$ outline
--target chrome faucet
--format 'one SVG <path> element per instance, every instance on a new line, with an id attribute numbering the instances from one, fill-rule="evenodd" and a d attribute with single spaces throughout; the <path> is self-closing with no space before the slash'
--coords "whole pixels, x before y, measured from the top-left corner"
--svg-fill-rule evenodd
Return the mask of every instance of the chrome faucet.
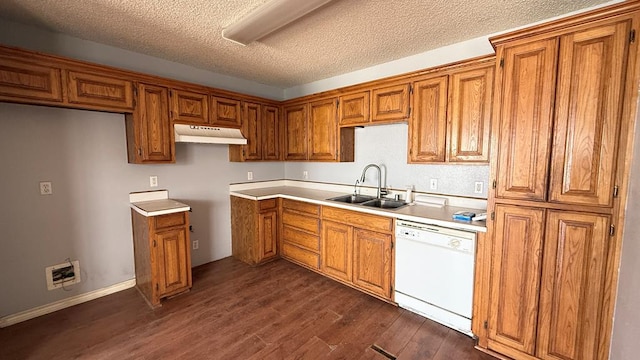
<path id="1" fill-rule="evenodd" d="M 364 183 L 367 170 L 372 167 L 378 170 L 378 175 L 377 197 L 377 198 L 381 198 L 381 195 L 385 195 L 388 193 L 387 192 L 386 188 L 382 188 L 382 174 L 380 166 L 379 166 L 375 164 L 368 164 L 363 170 L 360 180 L 360 184 Z"/>

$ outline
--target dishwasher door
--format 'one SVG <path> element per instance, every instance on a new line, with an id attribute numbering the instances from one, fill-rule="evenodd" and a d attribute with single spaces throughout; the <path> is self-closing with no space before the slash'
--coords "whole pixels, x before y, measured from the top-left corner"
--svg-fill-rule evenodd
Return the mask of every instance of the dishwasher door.
<path id="1" fill-rule="evenodd" d="M 471 334 L 470 325 L 471 321 L 474 277 L 475 239 L 474 233 L 430 226 L 404 228 L 398 222 L 396 238 L 396 301 L 399 305 L 467 334 Z"/>

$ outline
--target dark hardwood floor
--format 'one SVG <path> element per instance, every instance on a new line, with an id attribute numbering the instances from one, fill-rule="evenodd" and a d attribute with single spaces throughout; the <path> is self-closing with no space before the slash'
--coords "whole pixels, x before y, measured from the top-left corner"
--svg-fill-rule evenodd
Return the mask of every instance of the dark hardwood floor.
<path id="1" fill-rule="evenodd" d="M 253 269 L 231 257 L 194 268 L 192 291 L 164 301 L 161 308 L 152 311 L 134 288 L 5 328 L 0 329 L 0 359 L 373 359 L 384 360 L 390 358 L 373 349 L 371 345 L 399 359 L 473 360 L 494 358 L 474 349 L 474 341 L 468 337 L 424 318 L 376 299 L 283 260 L 278 260 Z"/>

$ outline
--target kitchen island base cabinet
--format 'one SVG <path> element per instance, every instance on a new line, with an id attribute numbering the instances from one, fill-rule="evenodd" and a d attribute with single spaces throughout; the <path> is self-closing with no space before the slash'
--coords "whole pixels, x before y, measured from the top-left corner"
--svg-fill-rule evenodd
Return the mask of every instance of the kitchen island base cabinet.
<path id="1" fill-rule="evenodd" d="M 133 230 L 136 279 L 136 286 L 151 307 L 157 307 L 161 305 L 160 300 L 189 290 L 192 284 L 191 265 L 191 257 L 189 245 L 189 223 L 188 212 L 183 212 L 147 217 L 131 209 Z"/>
<path id="2" fill-rule="evenodd" d="M 276 258 L 278 254 L 277 248 L 278 226 L 278 203 L 276 198 L 257 201 L 231 196 L 232 251 L 232 255 L 236 258 L 250 265 L 257 265 Z"/>

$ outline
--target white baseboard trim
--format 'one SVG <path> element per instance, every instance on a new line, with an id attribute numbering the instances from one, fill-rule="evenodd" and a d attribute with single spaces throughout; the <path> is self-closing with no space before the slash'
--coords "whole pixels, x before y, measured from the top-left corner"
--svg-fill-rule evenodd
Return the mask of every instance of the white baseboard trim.
<path id="1" fill-rule="evenodd" d="M 44 315 L 66 308 L 118 292 L 136 286 L 136 278 L 115 284 L 105 288 L 99 289 L 48 304 L 44 305 L 0 318 L 0 328 L 6 327 L 40 316 Z"/>

